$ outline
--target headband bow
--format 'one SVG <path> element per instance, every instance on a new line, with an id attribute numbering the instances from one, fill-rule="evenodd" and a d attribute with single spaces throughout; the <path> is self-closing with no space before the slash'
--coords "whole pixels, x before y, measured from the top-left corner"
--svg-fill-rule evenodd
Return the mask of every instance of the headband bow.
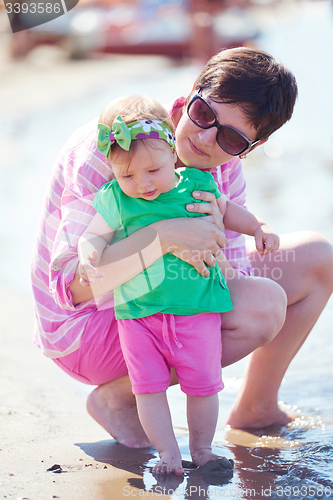
<path id="1" fill-rule="evenodd" d="M 175 150 L 175 138 L 169 126 L 165 123 L 161 121 L 147 119 L 133 122 L 126 125 L 119 114 L 112 123 L 112 129 L 106 125 L 98 123 L 97 146 L 100 152 L 107 158 L 109 157 L 112 145 L 115 141 L 124 150 L 129 151 L 132 140 L 151 138 L 164 140 Z"/>

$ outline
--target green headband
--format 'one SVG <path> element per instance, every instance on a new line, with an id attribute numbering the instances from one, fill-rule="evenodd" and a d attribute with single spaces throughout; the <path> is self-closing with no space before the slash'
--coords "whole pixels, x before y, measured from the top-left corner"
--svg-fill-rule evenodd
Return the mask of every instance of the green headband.
<path id="1" fill-rule="evenodd" d="M 139 139 L 148 139 L 146 138 L 160 139 L 166 141 L 175 150 L 175 138 L 169 126 L 165 123 L 161 121 L 147 119 L 132 122 L 126 125 L 119 114 L 112 123 L 112 129 L 106 125 L 98 123 L 97 146 L 100 152 L 107 158 L 109 157 L 112 144 L 116 143 L 124 150 L 129 151 L 132 140 Z"/>

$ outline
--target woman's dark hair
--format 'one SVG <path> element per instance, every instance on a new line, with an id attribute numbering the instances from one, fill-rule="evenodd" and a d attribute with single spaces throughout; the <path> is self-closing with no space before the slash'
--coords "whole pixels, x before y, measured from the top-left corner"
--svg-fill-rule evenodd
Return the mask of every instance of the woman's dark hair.
<path id="1" fill-rule="evenodd" d="M 195 83 L 194 89 L 206 91 L 211 99 L 230 104 L 240 104 L 249 120 L 257 130 L 257 139 L 264 140 L 291 118 L 297 95 L 297 84 L 294 76 L 286 66 L 278 62 L 270 55 L 260 50 L 243 47 L 239 47 L 221 51 L 210 59 Z"/>

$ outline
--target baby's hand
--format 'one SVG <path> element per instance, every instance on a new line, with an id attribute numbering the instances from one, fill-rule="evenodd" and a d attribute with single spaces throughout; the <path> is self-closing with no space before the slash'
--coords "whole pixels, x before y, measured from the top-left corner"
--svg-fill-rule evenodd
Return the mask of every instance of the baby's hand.
<path id="1" fill-rule="evenodd" d="M 97 267 L 100 259 L 98 251 L 95 250 L 92 255 L 85 258 L 81 259 L 79 268 L 80 282 L 82 286 L 90 286 L 90 283 L 95 282 L 99 282 L 103 281 L 104 273 L 98 270 Z"/>
<path id="2" fill-rule="evenodd" d="M 264 256 L 269 253 L 277 251 L 279 248 L 280 243 L 280 239 L 278 235 L 268 226 L 266 224 L 262 224 L 256 229 L 254 233 L 256 248 L 260 255 Z"/>

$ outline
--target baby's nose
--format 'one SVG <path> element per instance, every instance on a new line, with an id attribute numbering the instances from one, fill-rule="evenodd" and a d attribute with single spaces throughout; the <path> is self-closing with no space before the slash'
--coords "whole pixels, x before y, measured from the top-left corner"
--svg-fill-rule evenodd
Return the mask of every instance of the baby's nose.
<path id="1" fill-rule="evenodd" d="M 138 185 L 140 188 L 144 188 L 150 186 L 151 182 L 149 176 L 141 176 L 138 180 Z"/>

